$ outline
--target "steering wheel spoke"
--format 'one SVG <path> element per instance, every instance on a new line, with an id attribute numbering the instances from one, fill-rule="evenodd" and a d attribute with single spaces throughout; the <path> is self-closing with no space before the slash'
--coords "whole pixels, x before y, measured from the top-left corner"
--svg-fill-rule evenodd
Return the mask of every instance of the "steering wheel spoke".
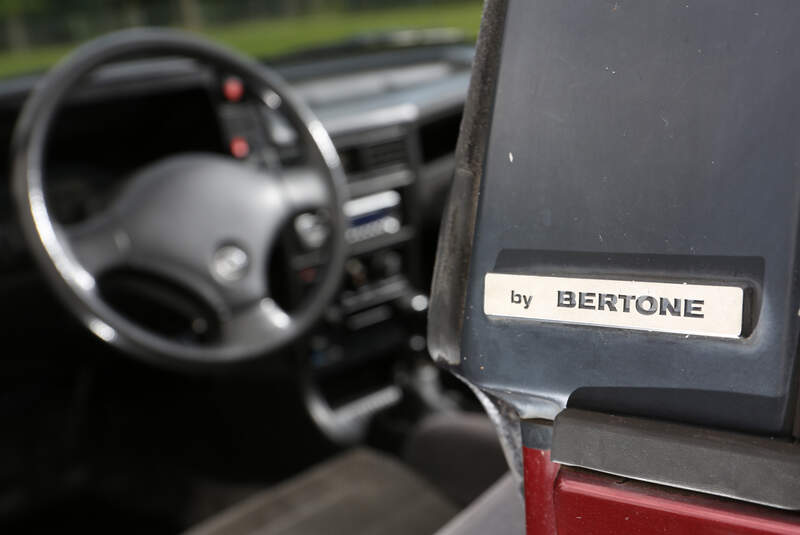
<path id="1" fill-rule="evenodd" d="M 283 183 L 284 195 L 288 205 L 290 214 L 295 214 L 318 209 L 330 206 L 332 193 L 325 177 L 319 170 L 308 166 L 295 166 L 284 170 L 281 178 Z"/>
<path id="2" fill-rule="evenodd" d="M 294 328 L 294 319 L 280 308 L 278 304 L 270 298 L 264 298 L 242 309 L 235 311 L 222 322 L 220 332 L 220 342 L 223 346 L 230 345 L 263 346 L 266 341 L 279 339 L 283 337 Z"/>
<path id="3" fill-rule="evenodd" d="M 126 261 L 131 245 L 130 238 L 118 223 L 114 217 L 108 214 L 104 214 L 92 218 L 86 221 L 60 228 L 64 237 L 78 262 L 94 277 L 98 276 L 112 268 L 123 265 Z"/>

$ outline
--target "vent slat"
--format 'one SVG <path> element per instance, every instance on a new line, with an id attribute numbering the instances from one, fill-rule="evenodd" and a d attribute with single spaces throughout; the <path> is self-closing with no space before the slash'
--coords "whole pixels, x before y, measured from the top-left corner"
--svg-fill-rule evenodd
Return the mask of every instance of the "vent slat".
<path id="1" fill-rule="evenodd" d="M 405 141 L 403 138 L 364 146 L 361 149 L 361 155 L 364 165 L 365 171 L 369 171 L 398 164 L 404 164 L 408 162 L 408 155 Z"/>
<path id="2" fill-rule="evenodd" d="M 360 179 L 385 169 L 400 166 L 409 166 L 410 160 L 406 138 L 394 138 L 386 141 L 353 145 L 343 148 L 339 148 L 339 154 L 345 171 L 351 181 Z"/>

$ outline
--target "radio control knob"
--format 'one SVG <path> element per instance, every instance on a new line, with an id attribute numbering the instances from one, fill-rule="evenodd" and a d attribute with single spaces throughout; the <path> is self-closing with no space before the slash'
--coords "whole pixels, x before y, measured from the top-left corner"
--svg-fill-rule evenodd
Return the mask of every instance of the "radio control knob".
<path id="1" fill-rule="evenodd" d="M 351 258 L 345 263 L 345 269 L 352 287 L 357 289 L 363 286 L 368 282 L 367 271 L 365 266 L 359 259 Z"/>
<path id="2" fill-rule="evenodd" d="M 376 256 L 371 263 L 374 270 L 383 277 L 389 277 L 401 273 L 403 265 L 403 260 L 401 255 L 395 251 L 386 251 Z"/>

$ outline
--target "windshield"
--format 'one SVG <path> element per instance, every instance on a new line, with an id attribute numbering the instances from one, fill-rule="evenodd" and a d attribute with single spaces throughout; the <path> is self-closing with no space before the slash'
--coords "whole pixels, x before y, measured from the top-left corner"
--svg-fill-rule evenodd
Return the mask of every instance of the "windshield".
<path id="1" fill-rule="evenodd" d="M 420 44 L 443 39 L 474 39 L 478 29 L 482 5 L 480 0 L 301 0 L 0 0 L 0 77 L 40 71 L 49 67 L 80 42 L 116 29 L 138 26 L 166 26 L 184 28 L 207 36 L 255 57 L 271 58 L 315 48 L 348 44 L 353 46 Z M 406 30 L 427 30 L 423 32 L 410 32 Z"/>

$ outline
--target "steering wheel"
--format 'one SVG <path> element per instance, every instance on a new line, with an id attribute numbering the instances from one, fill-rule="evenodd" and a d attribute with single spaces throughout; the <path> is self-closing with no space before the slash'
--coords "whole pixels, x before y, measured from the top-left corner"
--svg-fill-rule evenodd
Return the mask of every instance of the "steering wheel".
<path id="1" fill-rule="evenodd" d="M 299 337 L 314 324 L 336 293 L 343 274 L 346 252 L 342 206 L 346 198 L 346 183 L 337 152 L 322 124 L 277 73 L 250 59 L 205 40 L 173 30 L 139 29 L 116 32 L 85 44 L 49 72 L 37 85 L 25 104 L 14 132 L 12 187 L 24 236 L 50 284 L 72 312 L 102 340 L 140 357 L 166 365 L 232 363 L 269 355 Z M 192 58 L 240 78 L 255 101 L 281 113 L 294 127 L 306 156 L 304 163 L 277 171 L 258 170 L 221 154 L 194 153 L 169 156 L 135 171 L 106 209 L 77 224 L 61 224 L 53 217 L 44 192 L 45 149 L 54 119 L 69 92 L 101 65 L 124 60 L 156 56 Z M 122 266 L 140 268 L 177 281 L 209 305 L 218 320 L 218 335 L 205 343 L 179 341 L 136 323 L 102 297 L 97 281 L 101 273 Z M 268 265 L 281 228 L 293 214 L 316 209 L 326 210 L 330 227 L 324 274 L 294 311 L 284 311 L 271 296 Z"/>

